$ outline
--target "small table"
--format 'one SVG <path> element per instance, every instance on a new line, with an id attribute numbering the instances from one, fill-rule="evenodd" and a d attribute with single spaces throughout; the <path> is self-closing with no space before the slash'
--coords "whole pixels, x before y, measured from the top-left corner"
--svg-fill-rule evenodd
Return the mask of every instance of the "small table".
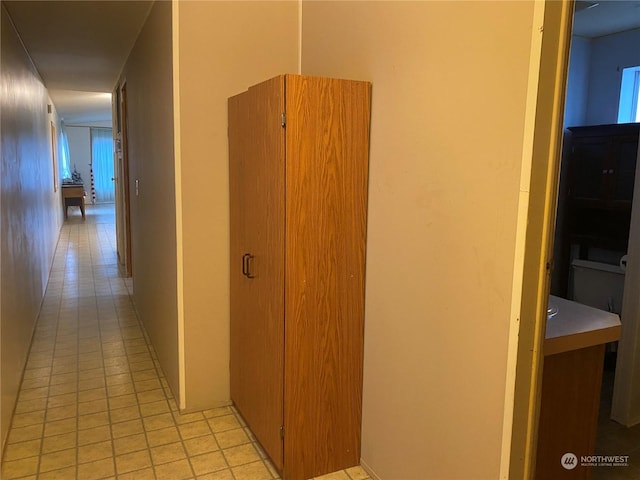
<path id="1" fill-rule="evenodd" d="M 65 219 L 68 218 L 67 212 L 68 206 L 79 206 L 80 208 L 83 220 L 85 217 L 85 206 L 84 201 L 85 193 L 83 184 L 62 184 L 62 197 Z"/>

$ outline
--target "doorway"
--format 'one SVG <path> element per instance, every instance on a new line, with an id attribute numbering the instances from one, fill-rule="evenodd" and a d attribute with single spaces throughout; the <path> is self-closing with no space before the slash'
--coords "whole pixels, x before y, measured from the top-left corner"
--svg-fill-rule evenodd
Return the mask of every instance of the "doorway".
<path id="1" fill-rule="evenodd" d="M 132 259 L 131 238 L 129 169 L 127 113 L 127 89 L 125 81 L 115 89 L 114 113 L 116 130 L 115 138 L 116 142 L 115 154 L 116 174 L 114 178 L 115 184 L 116 224 L 117 252 L 119 267 L 122 274 L 127 277 L 132 277 Z"/>
<path id="2" fill-rule="evenodd" d="M 640 125 L 636 123 L 618 123 L 618 117 L 622 71 L 627 67 L 640 64 L 640 54 L 636 53 L 640 35 L 640 9 L 628 10 L 632 2 L 601 2 L 577 1 L 575 5 L 563 129 L 564 141 L 558 195 L 551 289 L 552 294 L 620 315 L 623 323 L 621 341 L 607 345 L 600 401 L 600 413 L 595 451 L 597 455 L 625 455 L 640 454 L 640 426 L 640 407 L 633 399 L 640 382 L 634 380 L 640 371 L 636 353 L 637 327 L 640 309 L 634 293 L 640 290 L 637 266 L 628 264 L 628 259 L 637 256 L 638 242 L 634 240 L 640 227 L 640 186 L 637 169 Z M 591 467 L 594 479 L 612 478 L 612 469 L 621 474 L 620 467 Z M 629 478 L 638 478 L 640 471 L 632 464 L 624 469 Z"/>
<path id="3" fill-rule="evenodd" d="M 524 270 L 518 344 L 514 409 L 510 456 L 510 478 L 534 478 L 538 418 L 540 404 L 543 354 L 549 290 L 553 263 L 553 239 L 556 221 L 557 206 L 562 142 L 562 133 L 564 129 L 565 106 L 572 103 L 569 93 L 565 103 L 566 86 L 569 75 L 569 55 L 574 17 L 574 6 L 592 16 L 598 7 L 586 8 L 591 2 L 560 2 L 546 1 L 545 5 L 544 22 L 544 36 L 538 90 L 528 212 L 528 225 L 524 257 Z M 636 312 L 628 318 L 640 318 L 640 305 L 634 305 Z M 635 284 L 640 286 L 640 265 L 634 269 L 638 277 Z M 614 92 L 614 117 L 617 109 L 618 92 Z M 587 95 L 590 86 L 583 84 L 583 92 Z M 591 24 L 597 26 L 605 22 L 596 20 Z M 585 106 L 584 100 L 576 102 L 578 106 Z M 640 238 L 630 242 L 640 245 Z M 640 208 L 634 208 L 635 213 L 640 215 Z M 610 54 L 606 59 L 613 60 L 615 56 Z M 597 100 L 602 101 L 605 95 L 601 94 Z M 615 117 L 607 123 L 617 122 Z M 636 195 L 636 202 L 640 201 L 640 195 Z M 609 96 L 606 105 L 612 104 Z M 606 2 L 617 5 L 622 2 Z M 626 15 L 627 19 L 634 16 Z"/>

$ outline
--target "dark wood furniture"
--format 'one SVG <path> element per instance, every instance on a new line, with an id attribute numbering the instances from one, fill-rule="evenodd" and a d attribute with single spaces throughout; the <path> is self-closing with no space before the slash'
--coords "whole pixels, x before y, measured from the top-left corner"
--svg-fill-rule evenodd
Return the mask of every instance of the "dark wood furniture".
<path id="1" fill-rule="evenodd" d="M 85 202 L 84 204 L 85 192 L 82 184 L 62 184 L 62 199 L 65 219 L 68 218 L 68 206 L 79 206 L 83 220 L 85 217 Z"/>
<path id="2" fill-rule="evenodd" d="M 558 217 L 563 222 L 556 227 L 561 231 L 556 240 L 560 242 L 554 264 L 559 271 L 557 284 L 552 285 L 552 293 L 566 298 L 567 294 L 572 244 L 578 246 L 578 258 L 589 259 L 589 249 L 596 247 L 623 253 L 627 251 L 637 158 L 640 123 L 575 127 L 569 128 L 565 141 L 570 142 L 562 162 L 567 162 L 566 177 L 561 179 L 558 207 Z"/>
<path id="3" fill-rule="evenodd" d="M 359 464 L 360 456 L 364 304 L 364 283 L 370 101 L 370 83 L 293 75 L 283 75 L 255 86 L 229 100 L 230 223 L 231 233 L 230 367 L 232 400 L 285 480 L 303 480 Z"/>

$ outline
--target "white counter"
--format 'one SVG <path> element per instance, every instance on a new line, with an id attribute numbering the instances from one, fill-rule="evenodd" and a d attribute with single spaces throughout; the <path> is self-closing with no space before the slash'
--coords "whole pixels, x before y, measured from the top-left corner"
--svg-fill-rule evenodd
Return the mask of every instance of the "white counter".
<path id="1" fill-rule="evenodd" d="M 545 356 L 579 349 L 615 341 L 620 338 L 621 324 L 619 315 L 594 308 L 575 302 L 550 295 L 548 305 L 558 307 L 558 313 L 547 320 L 544 350 Z"/>

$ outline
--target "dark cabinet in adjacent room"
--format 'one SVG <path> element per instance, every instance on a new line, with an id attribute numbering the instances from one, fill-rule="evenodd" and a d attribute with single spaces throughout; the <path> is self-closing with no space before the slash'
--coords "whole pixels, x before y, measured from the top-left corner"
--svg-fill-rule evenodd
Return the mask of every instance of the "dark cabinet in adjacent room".
<path id="1" fill-rule="evenodd" d="M 364 313 L 365 247 L 367 208 L 368 158 L 371 85 L 364 82 L 285 74 L 259 84 L 229 99 L 230 239 L 231 258 L 230 349 L 231 398 L 284 479 L 302 480 L 359 464 L 360 456 Z"/>
<path id="2" fill-rule="evenodd" d="M 569 128 L 564 140 L 568 143 L 563 160 L 565 174 L 561 178 L 558 205 L 557 246 L 554 261 L 556 272 L 551 292 L 562 297 L 567 297 L 571 262 L 574 258 L 591 259 L 596 251 L 615 252 L 620 255 L 626 254 L 630 227 L 631 214 L 636 172 L 640 123 L 620 124 L 573 127 Z"/>
<path id="3" fill-rule="evenodd" d="M 637 154 L 639 124 L 617 124 L 582 127 L 571 127 L 571 149 L 569 175 L 569 195 L 575 206 L 605 209 L 621 209 L 630 208 L 633 195 Z"/>

